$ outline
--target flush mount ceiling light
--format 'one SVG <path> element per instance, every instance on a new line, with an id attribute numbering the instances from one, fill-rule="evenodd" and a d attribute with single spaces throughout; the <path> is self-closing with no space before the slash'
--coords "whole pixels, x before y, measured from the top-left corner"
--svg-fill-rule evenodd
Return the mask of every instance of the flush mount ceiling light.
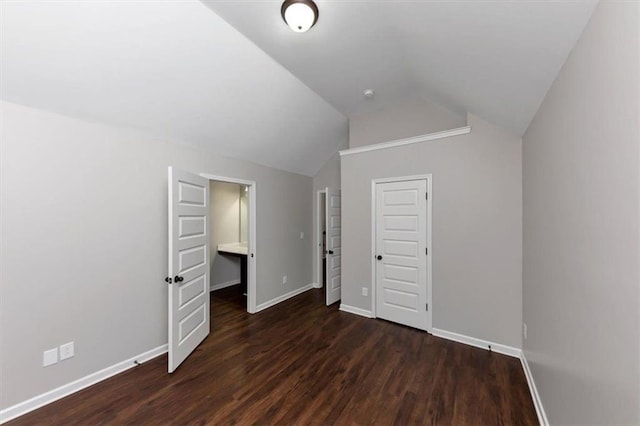
<path id="1" fill-rule="evenodd" d="M 307 32 L 317 21 L 319 12 L 317 7 L 313 0 L 285 0 L 282 5 L 281 10 L 281 14 L 284 20 L 291 29 L 296 32 Z"/>

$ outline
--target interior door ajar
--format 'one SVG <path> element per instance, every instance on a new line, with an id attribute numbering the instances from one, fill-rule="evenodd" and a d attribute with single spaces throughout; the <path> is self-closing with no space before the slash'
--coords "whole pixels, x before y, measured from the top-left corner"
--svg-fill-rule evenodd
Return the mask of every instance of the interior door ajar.
<path id="1" fill-rule="evenodd" d="M 425 179 L 376 184 L 376 260 L 376 317 L 424 330 L 428 329 L 427 224 L 427 183 Z"/>
<path id="2" fill-rule="evenodd" d="M 340 191 L 328 188 L 326 188 L 326 201 L 325 205 L 326 211 L 325 217 L 326 223 L 326 271 L 326 306 L 331 305 L 341 299 L 341 198 Z"/>
<path id="3" fill-rule="evenodd" d="M 209 225 L 210 221 L 209 190 L 209 181 L 205 178 L 169 167 L 168 174 L 168 203 L 169 220 L 168 245 L 169 249 L 168 264 L 169 274 L 166 279 L 168 283 L 168 370 L 171 374 L 206 337 L 210 331 L 209 266 L 209 248 L 210 244 Z"/>

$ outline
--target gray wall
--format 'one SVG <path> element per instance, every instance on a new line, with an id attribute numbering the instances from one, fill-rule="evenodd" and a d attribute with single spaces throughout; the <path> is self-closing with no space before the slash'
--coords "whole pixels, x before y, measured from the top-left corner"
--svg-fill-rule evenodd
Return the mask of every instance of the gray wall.
<path id="1" fill-rule="evenodd" d="M 638 2 L 603 2 L 599 4 L 591 20 L 543 102 L 523 139 L 524 197 L 524 320 L 528 329 L 524 350 L 549 420 L 552 424 L 640 424 L 640 411 L 639 198 L 639 129 Z"/>
<path id="2" fill-rule="evenodd" d="M 167 289 L 164 279 L 167 269 L 167 165 L 185 170 L 257 181 L 257 300 L 259 304 L 311 283 L 312 239 L 299 240 L 299 231 L 310 236 L 312 178 L 222 157 L 123 129 L 92 123 L 2 102 L 0 210 L 2 243 L 0 278 L 0 407 L 7 407 L 154 348 L 167 343 Z M 46 368 L 42 368 L 42 351 L 75 340 L 75 357 Z M 287 274 L 288 284 L 282 285 L 282 277 Z"/>
<path id="3" fill-rule="evenodd" d="M 466 117 L 457 114 L 437 105 L 418 98 L 406 98 L 387 108 L 368 112 L 360 115 L 353 115 L 349 117 L 349 148 L 384 142 L 436 132 L 466 126 Z"/>
<path id="4" fill-rule="evenodd" d="M 317 282 L 317 257 L 321 252 L 321 240 L 318 240 L 316 233 L 317 213 L 317 191 L 322 190 L 328 187 L 335 189 L 341 188 L 340 171 L 340 157 L 337 151 L 325 164 L 313 179 L 313 198 L 312 202 L 313 210 L 313 222 L 314 226 L 312 239 L 313 245 L 313 262 L 312 269 L 314 281 L 317 285 L 322 283 Z"/>
<path id="5" fill-rule="evenodd" d="M 235 243 L 240 242 L 240 217 L 241 213 L 240 200 L 240 185 L 233 183 L 210 181 L 211 230 L 211 274 L 210 287 L 224 284 L 240 282 L 241 272 L 240 258 L 236 256 L 218 254 L 217 249 L 218 244 Z"/>
<path id="6" fill-rule="evenodd" d="M 342 201 L 342 303 L 366 310 L 371 310 L 371 297 L 361 295 L 361 287 L 371 287 L 371 181 L 376 178 L 395 177 L 431 173 L 433 177 L 433 327 L 515 347 L 521 347 L 521 329 L 522 276 L 521 261 L 522 209 L 521 140 L 469 114 L 471 134 L 388 149 L 341 157 Z"/>

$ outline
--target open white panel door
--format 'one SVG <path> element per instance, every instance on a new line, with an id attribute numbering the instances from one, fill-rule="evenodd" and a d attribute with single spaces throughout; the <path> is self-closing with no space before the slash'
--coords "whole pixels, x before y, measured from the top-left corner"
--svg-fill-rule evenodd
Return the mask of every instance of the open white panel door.
<path id="1" fill-rule="evenodd" d="M 326 232 L 327 238 L 326 245 L 327 249 L 326 258 L 326 306 L 331 305 L 341 299 L 341 197 L 340 192 L 326 187 L 326 216 Z"/>
<path id="2" fill-rule="evenodd" d="M 169 256 L 168 263 L 169 275 L 166 279 L 169 283 L 168 304 L 168 370 L 171 374 L 206 337 L 210 330 L 209 265 L 209 211 L 209 181 L 205 178 L 169 167 L 168 176 L 169 200 L 169 229 L 168 238 Z"/>

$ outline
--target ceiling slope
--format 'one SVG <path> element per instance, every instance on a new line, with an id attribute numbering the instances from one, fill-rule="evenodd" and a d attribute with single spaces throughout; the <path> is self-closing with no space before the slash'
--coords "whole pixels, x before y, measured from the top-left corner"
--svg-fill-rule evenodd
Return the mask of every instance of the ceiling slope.
<path id="1" fill-rule="evenodd" d="M 347 118 L 200 2 L 195 0 L 164 2 L 140 1 L 93 1 L 79 2 L 55 1 L 1 1 L 1 98 L 5 100 L 73 116 L 141 129 L 159 136 L 177 140 L 227 156 L 246 160 L 280 169 L 312 176 L 337 149 L 346 145 L 348 134 Z"/>
<path id="2" fill-rule="evenodd" d="M 592 0 L 547 1 L 539 0 L 486 1 L 470 0 L 411 1 L 395 0 L 316 0 L 320 11 L 318 23 L 309 32 L 301 34 L 290 31 L 280 16 L 280 1 L 202 0 L 207 5 L 344 114 L 350 116 L 391 105 L 399 99 L 416 94 L 460 114 L 471 112 L 519 134 L 524 132 L 591 15 L 598 1 Z M 362 95 L 366 88 L 373 88 L 377 92 L 373 101 L 366 101 Z"/>

